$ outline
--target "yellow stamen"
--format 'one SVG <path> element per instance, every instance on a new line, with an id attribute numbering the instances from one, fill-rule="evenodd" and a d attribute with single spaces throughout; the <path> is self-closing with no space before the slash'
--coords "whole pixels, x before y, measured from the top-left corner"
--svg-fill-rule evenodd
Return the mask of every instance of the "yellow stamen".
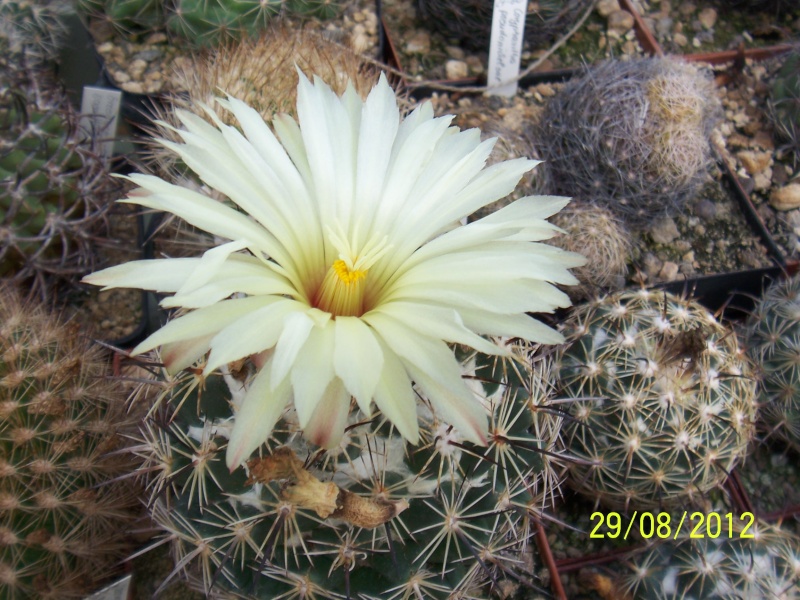
<path id="1" fill-rule="evenodd" d="M 367 273 L 367 269 L 357 270 L 351 270 L 343 260 L 336 260 L 329 269 L 316 295 L 314 304 L 319 309 L 330 313 L 336 316 L 359 316 L 363 315 L 364 285 Z"/>

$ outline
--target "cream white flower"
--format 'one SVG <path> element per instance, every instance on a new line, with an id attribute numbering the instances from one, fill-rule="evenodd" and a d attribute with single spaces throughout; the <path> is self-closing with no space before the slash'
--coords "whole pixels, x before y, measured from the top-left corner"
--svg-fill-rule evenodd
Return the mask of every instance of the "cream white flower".
<path id="1" fill-rule="evenodd" d="M 484 168 L 494 140 L 481 142 L 478 130 L 461 131 L 450 125 L 452 117 L 434 118 L 430 104 L 424 104 L 401 120 L 394 93 L 383 77 L 364 102 L 351 88 L 340 98 L 319 80 L 313 84 L 301 75 L 298 93 L 298 123 L 286 115 L 277 116 L 269 127 L 253 110 L 237 99 L 218 100 L 236 117 L 241 129 L 225 125 L 209 111 L 216 127 L 189 113 L 181 113 L 183 145 L 163 141 L 210 187 L 229 197 L 234 207 L 152 176 L 134 174 L 129 179 L 139 186 L 126 201 L 173 214 L 222 239 L 230 240 L 198 257 L 136 261 L 91 274 L 85 281 L 108 288 L 131 287 L 170 293 L 162 305 L 192 310 L 168 323 L 133 350 L 138 354 L 162 345 L 162 357 L 172 372 L 185 368 L 208 353 L 204 373 L 244 357 L 258 355 L 260 366 L 236 415 L 227 454 L 229 467 L 240 465 L 267 437 L 291 400 L 307 438 L 329 448 L 341 439 L 353 397 L 362 411 L 370 416 L 374 403 L 408 441 L 419 440 L 414 382 L 443 420 L 456 427 L 465 439 L 485 444 L 487 414 L 462 379 L 460 367 L 447 343 L 464 344 L 484 353 L 506 355 L 507 349 L 491 341 L 488 336 L 514 336 L 537 342 L 559 343 L 562 336 L 525 312 L 549 312 L 570 302 L 552 283 L 576 284 L 568 268 L 582 264 L 582 257 L 539 243 L 559 230 L 544 220 L 566 204 L 567 198 L 525 197 L 479 221 L 458 227 L 459 220 L 511 192 L 536 161 L 517 159 Z"/>

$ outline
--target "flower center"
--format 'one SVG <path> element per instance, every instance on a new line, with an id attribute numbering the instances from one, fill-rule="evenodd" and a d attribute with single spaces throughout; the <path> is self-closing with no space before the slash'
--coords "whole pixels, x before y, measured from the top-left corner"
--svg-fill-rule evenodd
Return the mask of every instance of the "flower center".
<path id="1" fill-rule="evenodd" d="M 364 293 L 365 281 L 368 270 L 350 269 L 342 259 L 335 261 L 329 269 L 316 295 L 314 304 L 319 309 L 338 316 L 359 316 L 363 313 Z"/>

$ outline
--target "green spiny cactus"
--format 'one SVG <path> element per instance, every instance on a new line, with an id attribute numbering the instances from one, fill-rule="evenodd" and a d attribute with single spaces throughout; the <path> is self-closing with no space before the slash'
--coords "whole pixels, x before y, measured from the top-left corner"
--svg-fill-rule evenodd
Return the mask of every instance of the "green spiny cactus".
<path id="1" fill-rule="evenodd" d="M 564 230 L 565 234 L 554 238 L 551 243 L 556 246 L 568 251 L 579 252 L 587 257 L 587 264 L 572 271 L 581 284 L 566 289 L 567 293 L 575 300 L 583 299 L 598 295 L 602 292 L 621 288 L 624 284 L 633 245 L 630 234 L 621 222 L 608 209 L 590 204 L 572 202 L 551 219 L 553 223 Z"/>
<path id="2" fill-rule="evenodd" d="M 39 67 L 55 59 L 61 42 L 66 33 L 66 29 L 63 18 L 68 8 L 64 2 L 59 0 L 0 0 L 0 64 L 6 67 L 23 68 Z"/>
<path id="3" fill-rule="evenodd" d="M 129 453 L 119 454 L 124 439 L 121 434 L 134 426 L 131 417 L 125 413 L 124 393 L 108 376 L 108 366 L 97 346 L 81 335 L 75 324 L 63 323 L 39 304 L 23 299 L 8 285 L 0 287 L 0 597 L 10 600 L 82 598 L 104 579 L 113 575 L 131 548 L 125 532 L 139 513 L 136 489 L 131 480 L 110 482 L 129 473 L 134 466 Z"/>
<path id="4" fill-rule="evenodd" d="M 327 20 L 337 17 L 342 11 L 342 0 L 285 0 L 285 4 L 287 11 L 291 14 L 313 17 L 322 20 Z"/>
<path id="5" fill-rule="evenodd" d="M 503 584 L 534 585 L 531 566 L 534 521 L 551 501 L 563 472 L 559 413 L 546 405 L 550 390 L 545 363 L 539 360 L 531 369 L 474 355 L 465 357 L 465 371 L 472 374 L 475 392 L 484 399 L 491 421 L 488 449 L 461 442 L 459 433 L 438 420 L 426 403 L 420 403 L 423 437 L 418 447 L 408 446 L 378 413 L 371 419 L 355 416 L 340 446 L 329 451 L 309 446 L 298 432 L 294 410 L 290 409 L 258 457 L 229 474 L 223 455 L 231 420 L 230 406 L 238 403 L 253 365 L 244 364 L 222 376 L 216 374 L 201 382 L 192 369 L 161 383 L 161 399 L 146 425 L 137 453 L 145 460 L 141 470 L 150 491 L 150 513 L 171 540 L 174 559 L 194 586 L 214 598 L 485 598 L 486 588 Z M 521 360 L 528 363 L 531 347 L 514 347 Z"/>
<path id="6" fill-rule="evenodd" d="M 278 13 L 281 7 L 281 0 L 177 0 L 173 10 L 167 17 L 167 28 L 170 33 L 195 45 L 202 46 L 217 46 L 226 41 L 253 37 L 265 29 L 271 17 Z"/>
<path id="7" fill-rule="evenodd" d="M 793 277 L 772 284 L 757 304 L 748 319 L 744 337 L 744 345 L 760 372 L 760 418 L 775 436 L 800 450 L 800 277 Z"/>
<path id="8" fill-rule="evenodd" d="M 93 240 L 101 232 L 108 206 L 107 195 L 117 191 L 105 165 L 80 138 L 76 131 L 76 118 L 66 98 L 33 73 L 22 76 L 0 68 L 0 221 L 0 274 L 31 282 L 34 290 L 44 295 L 56 280 L 74 278 L 91 270 L 94 261 Z"/>
<path id="9" fill-rule="evenodd" d="M 488 51 L 490 38 L 494 1 L 490 0 L 418 0 L 420 14 L 426 22 L 449 38 L 453 38 L 469 48 L 480 51 Z M 529 2 L 525 20 L 525 41 L 534 48 L 546 47 L 575 24 L 593 0 L 541 0 L 537 2 Z"/>
<path id="10" fill-rule="evenodd" d="M 118 33 L 127 38 L 134 38 L 141 34 L 147 34 L 164 26 L 164 3 L 160 0 L 78 0 L 78 8 L 81 13 L 91 18 L 99 20 L 108 24 Z"/>
<path id="11" fill-rule="evenodd" d="M 706 535 L 696 540 L 684 535 L 677 540 L 657 544 L 628 561 L 628 572 L 622 577 L 621 588 L 634 598 L 645 600 L 674 600 L 692 598 L 699 600 L 724 599 L 756 599 L 785 600 L 796 599 L 800 588 L 800 542 L 796 537 L 773 526 L 734 517 L 730 523 L 723 520 L 721 534 L 716 538 Z M 710 525 L 712 533 L 717 529 L 715 523 Z"/>
<path id="12" fill-rule="evenodd" d="M 573 419 L 564 433 L 571 452 L 582 460 L 569 465 L 572 486 L 607 506 L 642 509 L 672 505 L 697 497 L 723 482 L 732 468 L 743 459 L 754 433 L 756 416 L 755 385 L 748 362 L 740 352 L 735 336 L 698 303 L 659 291 L 623 291 L 578 307 L 565 324 L 566 343 L 559 352 L 562 394 L 578 399 L 570 406 Z"/>
<path id="13" fill-rule="evenodd" d="M 795 50 L 786 56 L 782 65 L 772 80 L 768 110 L 769 116 L 778 135 L 784 143 L 780 149 L 782 152 L 790 151 L 796 165 L 800 157 L 800 50 Z"/>
<path id="14" fill-rule="evenodd" d="M 696 193 L 706 178 L 711 159 L 708 136 L 715 122 L 719 104 L 712 81 L 694 66 L 677 59 L 663 57 L 607 62 L 585 68 L 583 75 L 573 79 L 549 101 L 534 136 L 544 160 L 551 193 L 561 194 L 605 206 L 634 225 L 648 223 L 658 214 L 673 213 Z"/>

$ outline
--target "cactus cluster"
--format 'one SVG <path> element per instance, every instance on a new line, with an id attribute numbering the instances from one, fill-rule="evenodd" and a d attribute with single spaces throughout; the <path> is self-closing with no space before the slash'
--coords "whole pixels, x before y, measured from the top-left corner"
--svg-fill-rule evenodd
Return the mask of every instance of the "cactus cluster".
<path id="1" fill-rule="evenodd" d="M 6 285 L 0 288 L 0 598 L 17 600 L 82 598 L 104 579 L 113 575 L 131 548 L 125 532 L 138 515 L 139 500 L 132 480 L 113 481 L 130 473 L 134 465 L 130 455 L 120 453 L 125 440 L 121 434 L 132 427 L 132 419 L 126 414 L 124 393 L 108 376 L 108 365 L 97 346 L 79 333 L 77 324 L 64 323 L 36 302 L 24 301 L 16 291 Z"/>
<path id="2" fill-rule="evenodd" d="M 778 136 L 783 143 L 779 149 L 783 152 L 790 152 L 796 166 L 800 158 L 800 49 L 796 49 L 784 58 L 782 65 L 772 79 L 768 107 L 768 114 Z"/>
<path id="3" fill-rule="evenodd" d="M 174 0 L 165 3 L 160 0 L 79 0 L 78 7 L 86 17 L 106 23 L 122 36 L 130 39 L 160 30 L 166 30 L 175 37 L 194 46 L 217 46 L 227 41 L 244 39 L 256 36 L 265 30 L 274 16 L 284 13 L 297 16 L 329 19 L 338 15 L 341 9 L 341 0 Z"/>
<path id="4" fill-rule="evenodd" d="M 645 509 L 694 500 L 724 481 L 729 471 L 744 457 L 754 433 L 756 417 L 755 384 L 749 363 L 740 351 L 734 334 L 698 303 L 663 292 L 643 290 L 619 292 L 576 308 L 563 327 L 567 343 L 559 350 L 561 394 L 577 399 L 569 406 L 573 419 L 564 430 L 568 449 L 581 460 L 570 464 L 570 481 L 577 490 L 610 507 Z"/>
<path id="5" fill-rule="evenodd" d="M 229 124 L 233 122 L 232 116 L 215 101 L 221 91 L 254 107 L 268 123 L 278 113 L 295 114 L 298 69 L 310 75 L 314 74 L 326 83 L 338 94 L 343 94 L 349 81 L 363 99 L 378 81 L 379 72 L 368 65 L 353 51 L 307 28 L 294 29 L 274 24 L 259 37 L 242 41 L 238 44 L 219 48 L 195 58 L 176 74 L 176 88 L 186 91 L 165 98 L 155 116 L 151 136 L 142 141 L 148 170 L 172 181 L 184 172 L 176 166 L 177 156 L 153 138 L 181 141 L 173 128 L 181 126 L 175 110 L 186 110 L 206 119 L 211 119 L 204 107 L 210 107 L 222 121 Z"/>
<path id="6" fill-rule="evenodd" d="M 679 539 L 656 544 L 628 561 L 628 572 L 621 577 L 620 596 L 642 599 L 675 600 L 689 598 L 700 600 L 725 599 L 759 599 L 788 600 L 796 598 L 800 583 L 800 545 L 796 537 L 776 527 L 735 517 L 730 524 L 724 520 L 720 536 L 704 535 L 694 539 L 684 533 Z M 709 526 L 713 535 L 715 523 Z"/>
<path id="7" fill-rule="evenodd" d="M 421 442 L 412 447 L 378 414 L 369 419 L 354 413 L 341 445 L 329 451 L 308 445 L 298 430 L 294 409 L 289 409 L 265 446 L 244 466 L 229 473 L 223 460 L 233 407 L 239 402 L 253 367 L 248 360 L 202 381 L 192 368 L 171 379 L 161 378 L 159 403 L 146 423 L 137 453 L 145 460 L 141 471 L 150 491 L 150 512 L 171 542 L 176 564 L 193 586 L 213 598 L 484 598 L 492 586 L 535 586 L 531 565 L 534 522 L 551 502 L 563 474 L 560 413 L 547 405 L 551 389 L 545 361 L 532 362 L 529 346 L 513 346 L 519 361 L 494 361 L 479 355 L 464 356 L 465 368 L 491 416 L 488 448 L 476 447 L 461 440 L 458 432 L 439 420 L 424 401 L 420 403 Z"/>
<path id="8" fill-rule="evenodd" d="M 426 23 L 446 36 L 473 50 L 488 51 L 491 31 L 494 0 L 418 0 L 419 13 Z M 593 0 L 540 0 L 536 2 L 529 2 L 525 19 L 525 41 L 532 48 L 546 47 L 575 24 Z"/>
<path id="9" fill-rule="evenodd" d="M 577 252 L 587 257 L 587 264 L 572 271 L 580 283 L 576 286 L 571 286 L 565 290 L 574 301 L 600 295 L 605 291 L 616 290 L 624 286 L 633 244 L 630 233 L 619 219 L 607 208 L 579 202 L 571 202 L 551 219 L 552 223 L 564 230 L 564 234 L 553 238 L 551 244 L 568 251 Z"/>
<path id="10" fill-rule="evenodd" d="M 0 216 L 0 275 L 30 282 L 33 291 L 44 295 L 59 281 L 74 279 L 90 270 L 94 260 L 94 242 L 104 229 L 109 196 L 118 187 L 109 176 L 107 165 L 100 160 L 76 130 L 77 118 L 63 93 L 36 72 L 18 73 L 0 68 Z"/>
<path id="11" fill-rule="evenodd" d="M 800 451 L 800 277 L 795 276 L 772 284 L 757 303 L 747 322 L 744 334 L 744 344 L 760 373 L 759 383 L 760 419 L 772 434 Z"/>
<path id="12" fill-rule="evenodd" d="M 677 59 L 661 57 L 607 62 L 585 68 L 581 76 L 573 79 L 549 101 L 534 136 L 545 164 L 550 193 L 562 194 L 607 207 L 634 225 L 651 221 L 655 215 L 674 212 L 696 193 L 706 178 L 711 159 L 708 137 L 716 120 L 719 104 L 712 81 L 695 66 Z"/>

